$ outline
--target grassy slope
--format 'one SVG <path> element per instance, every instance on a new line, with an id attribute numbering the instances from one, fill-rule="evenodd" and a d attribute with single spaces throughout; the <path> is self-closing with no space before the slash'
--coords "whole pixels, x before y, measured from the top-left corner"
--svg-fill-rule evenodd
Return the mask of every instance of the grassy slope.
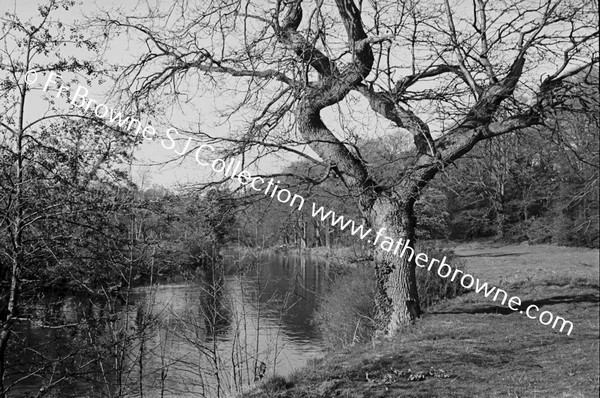
<path id="1" fill-rule="evenodd" d="M 482 295 L 473 293 L 436 305 L 419 322 L 393 341 L 380 341 L 368 346 L 356 347 L 330 355 L 326 358 L 312 363 L 287 379 L 273 378 L 245 397 L 527 397 L 597 397 L 599 386 L 599 323 L 598 250 L 544 246 L 516 246 L 494 247 L 487 245 L 470 244 L 457 247 L 456 252 L 467 260 L 467 269 L 484 282 L 492 283 L 514 295 L 518 295 L 527 305 L 531 303 L 574 322 L 573 334 L 567 336 L 515 312 L 510 312 Z M 423 379 L 410 382 L 411 375 Z"/>

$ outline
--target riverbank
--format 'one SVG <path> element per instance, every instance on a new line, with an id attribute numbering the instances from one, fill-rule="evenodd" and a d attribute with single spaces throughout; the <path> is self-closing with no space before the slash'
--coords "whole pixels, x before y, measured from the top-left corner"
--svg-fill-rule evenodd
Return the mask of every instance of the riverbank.
<path id="1" fill-rule="evenodd" d="M 251 392 L 240 396 L 245 398 L 264 397 L 314 398 L 319 397 L 529 397 L 589 397 L 598 395 L 599 385 L 599 285 L 598 250 L 540 245 L 493 246 L 487 243 L 470 243 L 456 246 L 455 252 L 467 261 L 467 269 L 481 279 L 497 285 L 546 311 L 561 315 L 573 322 L 574 330 L 570 337 L 500 305 L 474 292 L 433 306 L 417 324 L 392 341 L 378 341 L 329 354 L 323 359 L 315 361 L 287 378 L 275 377 L 266 381 Z"/>
<path id="2" fill-rule="evenodd" d="M 371 245 L 358 243 L 350 246 L 316 247 L 280 246 L 261 247 L 233 246 L 227 247 L 225 251 L 235 252 L 242 256 L 250 256 L 257 257 L 285 253 L 301 254 L 331 258 L 351 263 L 355 263 L 372 260 Z M 442 240 L 429 240 L 417 242 L 416 249 L 426 251 L 428 247 L 443 248 L 453 248 L 459 246 L 463 246 L 459 243 Z M 472 242 L 467 245 L 472 245 Z"/>
<path id="3" fill-rule="evenodd" d="M 307 247 L 303 248 L 294 246 L 283 246 L 259 247 L 255 248 L 243 246 L 231 246 L 225 250 L 235 252 L 242 256 L 251 256 L 256 257 L 265 256 L 283 253 L 306 254 L 319 257 L 332 258 L 345 261 L 352 262 L 364 261 L 369 259 L 370 253 L 366 250 L 366 246 L 356 245 L 352 246 L 339 246 L 327 248 L 328 247 Z"/>

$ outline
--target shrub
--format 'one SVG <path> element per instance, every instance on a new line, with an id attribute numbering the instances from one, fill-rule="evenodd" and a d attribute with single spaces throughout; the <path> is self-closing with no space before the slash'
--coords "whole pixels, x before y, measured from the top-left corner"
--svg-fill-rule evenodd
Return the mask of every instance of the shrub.
<path id="1" fill-rule="evenodd" d="M 418 291 L 421 309 L 424 311 L 432 305 L 440 301 L 453 298 L 466 293 L 470 291 L 462 286 L 458 277 L 452 282 L 450 277 L 446 278 L 441 278 L 437 272 L 440 263 L 436 263 L 429 272 L 426 268 L 417 267 L 416 274 Z M 422 252 L 427 254 L 429 259 L 435 258 L 441 261 L 446 256 L 445 262 L 450 265 L 453 269 L 459 269 L 465 272 L 465 261 L 455 254 L 453 250 L 438 246 L 429 242 L 416 245 L 415 252 Z"/>
<path id="2" fill-rule="evenodd" d="M 373 332 L 373 325 L 375 285 L 374 272 L 370 262 L 360 263 L 356 268 L 345 268 L 342 274 L 337 276 L 326 293 L 322 296 L 319 306 L 314 315 L 313 320 L 321 332 L 326 345 L 332 347 L 343 347 L 368 340 Z"/>
<path id="3" fill-rule="evenodd" d="M 266 379 L 262 384 L 262 388 L 265 392 L 270 393 L 275 393 L 286 390 L 293 387 L 293 383 L 289 382 L 285 377 L 279 375 L 275 375 Z"/>
<path id="4" fill-rule="evenodd" d="M 313 317 L 313 321 L 322 334 L 323 339 L 328 347 L 343 347 L 370 340 L 374 330 L 375 307 L 374 302 L 376 285 L 375 280 L 374 266 L 372 262 L 363 262 L 355 268 L 346 268 L 335 279 L 328 290 L 321 298 L 320 304 Z M 433 304 L 445 299 L 450 299 L 468 291 L 460 285 L 458 277 L 453 283 L 449 278 L 441 278 L 437 273 L 437 267 L 433 266 L 431 271 L 417 267 L 417 280 L 421 309 L 425 310 Z M 425 252 L 429 258 L 435 258 L 441 260 L 446 256 L 446 263 L 455 268 L 463 269 L 464 262 L 450 250 L 434 246 L 430 243 L 417 245 L 416 252 Z"/>

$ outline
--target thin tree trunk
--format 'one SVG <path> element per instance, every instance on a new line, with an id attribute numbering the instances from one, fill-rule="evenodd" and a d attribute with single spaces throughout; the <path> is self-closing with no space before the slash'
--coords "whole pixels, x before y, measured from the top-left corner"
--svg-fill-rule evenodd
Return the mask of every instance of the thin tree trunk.
<path id="1" fill-rule="evenodd" d="M 307 234 L 306 221 L 302 218 L 301 220 L 300 218 L 301 232 L 301 248 L 306 248 L 307 246 Z"/>
<path id="2" fill-rule="evenodd" d="M 18 275 L 20 267 L 18 257 L 13 259 L 13 263 L 11 280 L 9 298 L 7 306 L 7 314 L 0 330 L 0 398 L 5 398 L 5 392 L 4 379 L 6 368 L 5 369 L 6 360 L 6 352 L 9 340 L 12 333 L 12 328 L 16 314 L 17 308 L 18 280 Z"/>
<path id="3" fill-rule="evenodd" d="M 18 299 L 20 286 L 19 275 L 24 263 L 23 240 L 23 230 L 25 226 L 23 218 L 24 209 L 23 202 L 24 162 L 25 158 L 23 152 L 24 128 L 24 113 L 26 89 L 26 84 L 24 81 L 21 87 L 21 94 L 19 106 L 18 127 L 16 139 L 16 155 L 14 183 L 14 196 L 13 200 L 14 214 L 11 223 L 12 246 L 12 266 L 10 290 L 7 306 L 7 313 L 6 318 L 2 324 L 0 331 L 0 398 L 7 396 L 5 392 L 4 380 L 6 368 L 6 352 L 11 334 L 13 324 L 18 312 Z M 29 59 L 30 50 L 28 48 L 27 59 Z"/>
<path id="4" fill-rule="evenodd" d="M 315 236 L 314 240 L 314 244 L 313 247 L 320 247 L 324 245 L 323 239 L 322 239 L 320 227 L 317 221 L 313 219 L 314 236 Z"/>
<path id="5" fill-rule="evenodd" d="M 500 198 L 499 202 L 496 205 L 496 239 L 500 240 L 505 238 L 506 220 L 505 207 L 503 203 L 503 198 Z"/>

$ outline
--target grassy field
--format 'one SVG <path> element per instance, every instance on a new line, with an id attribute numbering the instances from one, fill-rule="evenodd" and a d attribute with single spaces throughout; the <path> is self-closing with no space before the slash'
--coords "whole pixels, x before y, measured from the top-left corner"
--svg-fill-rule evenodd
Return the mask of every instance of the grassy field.
<path id="1" fill-rule="evenodd" d="M 482 281 L 491 283 L 507 291 L 511 295 L 518 295 L 526 305 L 532 304 L 570 320 L 574 325 L 571 337 L 510 310 L 475 292 L 436 305 L 415 325 L 393 341 L 378 341 L 366 346 L 357 346 L 328 355 L 325 359 L 313 361 L 305 368 L 286 378 L 276 377 L 269 379 L 245 397 L 505 397 L 599 397 L 599 263 L 597 250 L 548 246 L 494 246 L 484 243 L 471 243 L 454 249 L 467 261 L 467 270 Z"/>

